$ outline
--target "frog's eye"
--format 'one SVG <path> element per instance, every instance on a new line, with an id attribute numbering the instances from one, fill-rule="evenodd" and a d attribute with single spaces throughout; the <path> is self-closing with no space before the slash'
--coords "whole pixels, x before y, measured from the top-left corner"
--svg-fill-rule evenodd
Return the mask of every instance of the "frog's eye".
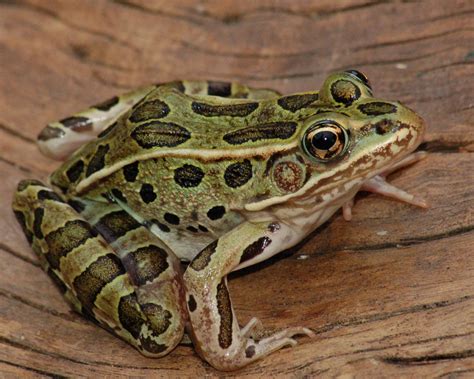
<path id="1" fill-rule="evenodd" d="M 346 130 L 340 125 L 334 121 L 325 120 L 313 125 L 306 131 L 302 141 L 304 151 L 312 157 L 319 161 L 327 161 L 342 155 L 346 149 L 347 144 L 349 139 Z"/>
<path id="2" fill-rule="evenodd" d="M 354 77 L 364 84 L 371 90 L 372 90 L 372 87 L 366 75 L 361 72 L 357 70 L 346 70 L 348 71 L 344 71 Z"/>

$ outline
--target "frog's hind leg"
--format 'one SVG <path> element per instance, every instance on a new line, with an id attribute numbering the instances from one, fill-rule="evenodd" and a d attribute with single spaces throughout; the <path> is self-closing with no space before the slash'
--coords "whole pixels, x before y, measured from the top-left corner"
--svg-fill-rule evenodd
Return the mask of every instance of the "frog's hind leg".
<path id="1" fill-rule="evenodd" d="M 263 260 L 296 243 L 295 234 L 288 226 L 276 223 L 262 222 L 257 223 L 245 222 L 212 243 L 198 254 L 189 265 L 184 275 L 187 294 L 186 299 L 192 328 L 191 337 L 199 354 L 215 368 L 223 370 L 232 370 L 240 368 L 285 346 L 293 346 L 297 343 L 292 337 L 299 334 L 314 335 L 309 329 L 301 327 L 293 327 L 279 332 L 257 341 L 252 338 L 253 330 L 258 323 L 255 318 L 251 319 L 247 326 L 240 328 L 235 315 L 228 290 L 226 276 L 233 270 L 245 267 Z"/>
<path id="2" fill-rule="evenodd" d="M 124 113 L 136 104 L 154 88 L 154 86 L 149 86 L 118 96 L 116 96 L 101 103 L 88 108 L 71 116 L 49 124 L 42 130 L 38 136 L 37 142 L 42 153 L 54 159 L 61 160 L 65 159 L 80 146 L 93 139 L 110 126 Z"/>
<path id="3" fill-rule="evenodd" d="M 13 203 L 14 212 L 34 250 L 38 255 L 42 266 L 64 290 L 67 298 L 76 310 L 96 320 L 101 326 L 114 333 L 134 346 L 145 355 L 156 357 L 165 355 L 179 343 L 183 334 L 186 318 L 182 303 L 181 277 L 177 260 L 160 241 L 150 236 L 144 227 L 118 209 L 113 209 L 96 217 L 95 224 L 108 226 L 105 237 L 98 233 L 97 229 L 74 209 L 85 212 L 84 204 L 73 201 L 68 205 L 53 191 L 38 181 L 29 180 L 20 182 Z"/>

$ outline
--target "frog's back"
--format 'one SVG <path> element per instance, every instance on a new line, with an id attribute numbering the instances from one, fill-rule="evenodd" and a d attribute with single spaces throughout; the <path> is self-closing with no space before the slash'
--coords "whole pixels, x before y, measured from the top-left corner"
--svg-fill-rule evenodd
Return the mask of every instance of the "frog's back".
<path id="1" fill-rule="evenodd" d="M 131 163 L 153 159 L 175 157 L 209 162 L 227 159 L 242 159 L 259 156 L 264 159 L 277 152 L 293 149 L 297 144 L 297 132 L 300 120 L 315 111 L 307 106 L 318 99 L 317 93 L 305 93 L 283 97 L 271 97 L 259 100 L 228 98 L 213 96 L 189 96 L 173 85 L 162 85 L 153 90 L 140 102 L 101 133 L 98 138 L 82 147 L 52 175 L 51 180 L 53 184 L 70 193 L 82 193 L 99 181 L 109 176 Z"/>

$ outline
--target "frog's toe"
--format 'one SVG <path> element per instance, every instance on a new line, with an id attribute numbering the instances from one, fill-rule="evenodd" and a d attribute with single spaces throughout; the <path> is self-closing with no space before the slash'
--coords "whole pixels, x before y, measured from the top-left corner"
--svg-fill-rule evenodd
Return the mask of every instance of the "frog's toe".
<path id="1" fill-rule="evenodd" d="M 316 336 L 310 329 L 303 327 L 294 327 L 282 330 L 271 335 L 256 342 L 253 339 L 249 338 L 245 349 L 245 358 L 251 361 L 259 359 L 286 346 L 293 346 L 297 345 L 297 341 L 293 337 L 300 335 L 305 335 L 312 338 Z"/>

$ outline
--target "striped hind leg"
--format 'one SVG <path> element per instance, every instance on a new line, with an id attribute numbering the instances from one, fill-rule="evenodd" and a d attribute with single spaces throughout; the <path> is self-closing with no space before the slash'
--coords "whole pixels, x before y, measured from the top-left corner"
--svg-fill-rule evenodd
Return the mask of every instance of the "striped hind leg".
<path id="1" fill-rule="evenodd" d="M 145 355 L 156 357 L 165 355 L 179 343 L 183 335 L 186 313 L 183 309 L 181 275 L 178 261 L 156 237 L 151 236 L 143 226 L 117 208 L 94 215 L 93 226 L 70 205 L 66 203 L 54 192 L 38 181 L 26 180 L 19 184 L 13 203 L 14 212 L 28 240 L 39 257 L 42 266 L 63 288 L 67 298 L 76 310 L 94 319 L 102 326 L 133 345 Z M 87 213 L 82 203 L 70 202 L 77 209 Z"/>

